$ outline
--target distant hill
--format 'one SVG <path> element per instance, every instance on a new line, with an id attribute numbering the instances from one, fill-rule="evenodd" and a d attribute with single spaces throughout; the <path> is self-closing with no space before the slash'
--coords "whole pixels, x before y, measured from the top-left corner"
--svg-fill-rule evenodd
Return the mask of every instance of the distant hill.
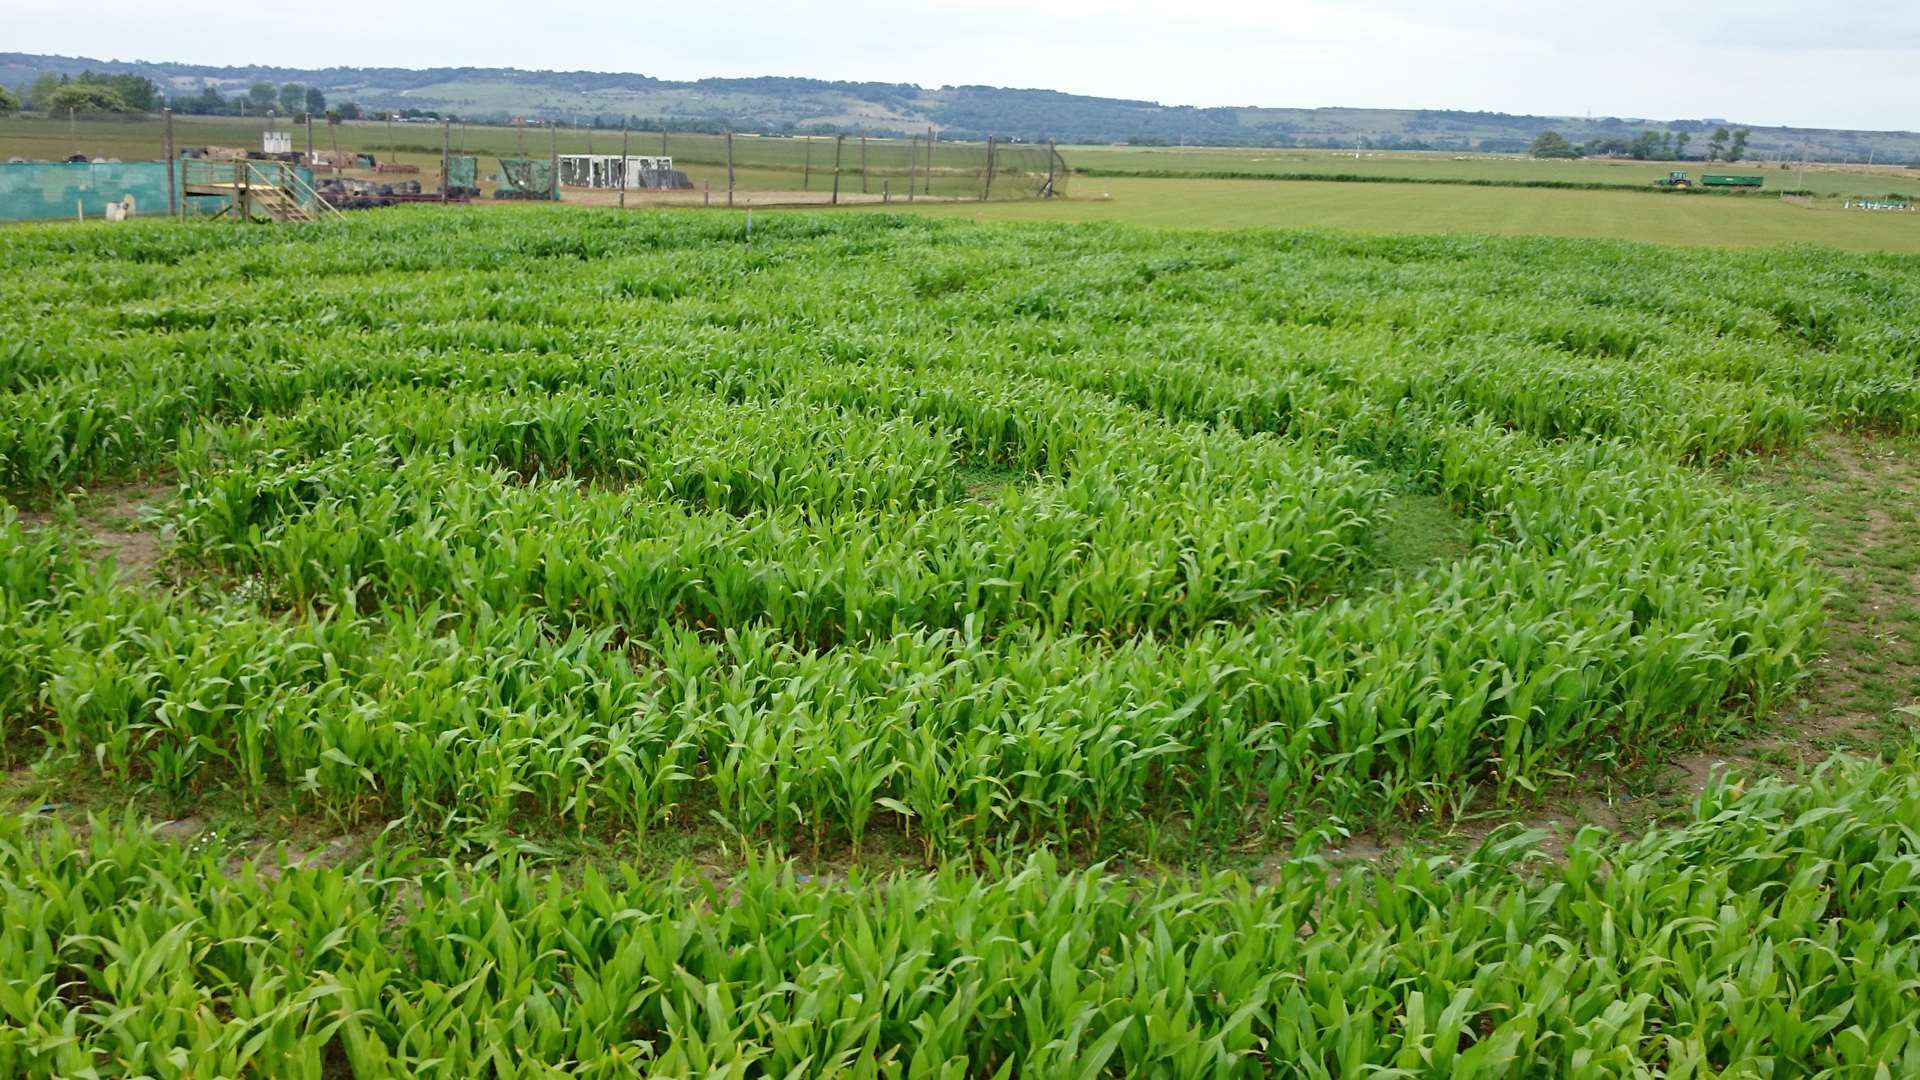
<path id="1" fill-rule="evenodd" d="M 353 101 L 370 110 L 420 109 L 455 114 L 474 121 L 515 117 L 618 123 L 623 119 L 689 128 L 731 126 L 741 131 L 906 134 L 934 127 L 950 138 L 1002 137 L 1075 143 L 1135 143 L 1518 152 L 1550 128 L 1578 143 L 1652 130 L 1696 133 L 1696 148 L 1722 119 L 1573 118 L 1439 110 L 1314 109 L 1166 106 L 1155 102 L 1074 95 L 1049 90 L 832 81 L 779 77 L 669 81 L 636 74 L 503 68 L 335 68 L 224 67 L 168 62 L 128 62 L 79 57 L 0 52 L 0 85 L 24 87 L 43 71 L 76 75 L 83 70 L 144 75 L 178 99 L 210 86 L 230 94 L 259 81 L 318 87 L 334 103 Z M 1920 162 L 1920 134 L 1784 127 L 1741 121 L 1752 133 L 1748 154 L 1757 158 L 1810 156 L 1816 159 Z"/>

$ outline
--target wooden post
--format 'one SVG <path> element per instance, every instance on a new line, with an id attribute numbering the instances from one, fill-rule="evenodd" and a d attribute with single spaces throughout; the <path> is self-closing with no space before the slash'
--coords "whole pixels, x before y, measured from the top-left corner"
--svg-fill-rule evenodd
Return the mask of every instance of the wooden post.
<path id="1" fill-rule="evenodd" d="M 919 137 L 915 134 L 910 143 L 909 172 L 907 194 L 907 201 L 911 203 L 914 199 L 917 176 L 917 168 L 919 156 Z"/>
<path id="2" fill-rule="evenodd" d="M 883 204 L 890 203 L 890 180 L 883 177 Z"/>
<path id="3" fill-rule="evenodd" d="M 1053 143 L 1050 139 L 1047 144 L 1049 152 L 1048 168 L 1043 197 L 1048 198 L 1053 197 L 1055 180 L 1055 163 L 1058 156 Z"/>
<path id="4" fill-rule="evenodd" d="M 710 180 L 703 180 L 703 206 L 711 207 L 711 184 Z"/>
<path id="5" fill-rule="evenodd" d="M 810 190 L 811 135 L 806 135 L 805 140 L 803 167 L 803 191 Z"/>
<path id="6" fill-rule="evenodd" d="M 306 164 L 311 169 L 313 162 L 313 132 L 312 128 L 313 118 L 310 108 L 305 114 L 306 121 L 305 125 L 306 147 Z"/>
<path id="7" fill-rule="evenodd" d="M 629 171 L 628 160 L 628 144 L 629 134 L 627 124 L 623 119 L 622 136 L 622 147 L 620 165 L 619 198 L 619 208 L 624 209 L 626 204 L 626 198 L 627 180 Z"/>
<path id="8" fill-rule="evenodd" d="M 926 146 L 926 166 L 923 172 L 923 193 L 930 194 L 931 190 L 931 180 L 934 163 L 934 145 L 937 139 L 937 133 L 933 126 L 929 125 Z"/>
<path id="9" fill-rule="evenodd" d="M 862 182 L 862 194 L 869 194 L 868 181 L 868 171 L 867 138 L 863 132 L 860 136 L 860 166 Z"/>
<path id="10" fill-rule="evenodd" d="M 660 134 L 661 142 L 661 148 L 659 156 L 664 157 L 668 156 L 668 132 L 663 128 Z"/>
<path id="11" fill-rule="evenodd" d="M 166 162 L 166 176 L 168 192 L 167 212 L 169 217 L 175 216 L 180 204 L 183 200 L 176 191 L 175 185 L 176 165 L 176 157 L 173 132 L 173 111 L 168 108 L 163 111 L 164 130 L 163 145 Z"/>
<path id="12" fill-rule="evenodd" d="M 443 155 L 441 175 L 441 201 L 443 205 L 448 202 L 450 197 L 451 161 L 451 132 L 450 119 L 443 119 Z"/>
<path id="13" fill-rule="evenodd" d="M 70 154 L 78 154 L 77 143 L 77 138 L 75 132 L 75 107 L 69 106 L 69 128 Z"/>
<path id="14" fill-rule="evenodd" d="M 990 197 L 991 185 L 993 177 L 995 140 L 993 136 L 989 135 L 986 146 L 986 155 L 985 178 L 981 200 L 986 202 Z"/>
<path id="15" fill-rule="evenodd" d="M 559 183 L 557 141 L 557 121 L 549 120 L 548 124 L 550 136 L 550 199 L 557 202 L 559 198 Z"/>
<path id="16" fill-rule="evenodd" d="M 844 140 L 844 135 L 836 135 L 833 176 L 833 187 L 831 205 L 837 205 L 838 201 L 841 167 L 842 152 Z"/>
<path id="17" fill-rule="evenodd" d="M 394 146 L 393 125 L 394 113 L 390 110 L 386 115 L 386 131 L 388 138 L 388 158 L 390 162 L 394 154 Z M 271 116 L 269 115 L 268 121 L 269 127 L 271 124 Z"/>
<path id="18" fill-rule="evenodd" d="M 725 134 L 725 146 L 727 177 L 727 205 L 730 209 L 734 203 L 734 188 L 735 182 L 733 160 L 733 133 L 729 127 Z"/>

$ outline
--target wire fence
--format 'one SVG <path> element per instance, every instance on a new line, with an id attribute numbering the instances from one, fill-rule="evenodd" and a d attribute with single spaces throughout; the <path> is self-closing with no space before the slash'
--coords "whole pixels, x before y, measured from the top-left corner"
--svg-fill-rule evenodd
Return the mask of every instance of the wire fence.
<path id="1" fill-rule="evenodd" d="M 454 162 L 453 186 L 464 194 L 526 196 L 545 179 L 525 177 L 528 161 L 548 166 L 567 154 L 668 157 L 692 188 L 620 192 L 570 185 L 563 174 L 557 191 L 562 201 L 633 205 L 787 205 L 1040 198 L 1067 194 L 1069 166 L 1051 145 L 1015 142 L 954 142 L 932 132 L 907 138 L 874 136 L 713 134 L 534 125 L 469 125 L 417 119 L 342 120 L 326 117 L 214 117 L 177 114 L 171 118 L 174 155 L 222 160 L 277 150 L 314 165 L 325 176 L 360 176 L 377 182 L 415 176 L 427 189 L 439 188 L 444 159 Z M 109 164 L 164 161 L 167 122 L 159 115 L 70 112 L 0 114 L 0 162 Z M 89 195 L 47 188 L 81 172 L 17 171 L 12 180 L 0 180 L 0 191 L 12 190 L 17 213 L 0 208 L 0 220 L 75 213 L 75 200 Z M 139 212 L 160 212 L 165 202 L 143 189 Z"/>

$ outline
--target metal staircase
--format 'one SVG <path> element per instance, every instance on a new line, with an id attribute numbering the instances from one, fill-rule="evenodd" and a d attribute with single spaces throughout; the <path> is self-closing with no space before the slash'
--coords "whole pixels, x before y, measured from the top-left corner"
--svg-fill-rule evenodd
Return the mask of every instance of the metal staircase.
<path id="1" fill-rule="evenodd" d="M 187 199 L 219 197 L 224 203 L 214 217 L 232 216 L 242 221 L 306 222 L 341 214 L 314 191 L 291 164 L 275 161 L 211 161 L 189 160 L 183 162 L 182 191 Z"/>

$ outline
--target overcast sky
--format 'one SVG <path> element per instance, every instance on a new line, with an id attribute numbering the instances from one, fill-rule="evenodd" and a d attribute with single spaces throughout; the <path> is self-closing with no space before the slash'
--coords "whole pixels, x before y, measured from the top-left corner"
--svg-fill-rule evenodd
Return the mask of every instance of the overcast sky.
<path id="1" fill-rule="evenodd" d="M 146 0 L 0 0 L 0 49 L 134 59 L 304 67 L 465 65 L 639 72 L 664 78 L 769 75 L 941 84 L 982 83 L 1154 100 L 1169 104 L 1452 108 L 1563 115 L 1617 115 L 1660 119 L 1722 117 L 1756 123 L 1908 130 L 1920 127 L 1920 2 L 1910 1 L 1787 3 L 1770 0 L 1613 0 L 1599 3 L 1379 0 L 1209 0 L 842 0 L 807 5 L 786 0 L 530 3 L 523 0 L 434 0 L 372 5 L 254 3 L 188 10 Z"/>

